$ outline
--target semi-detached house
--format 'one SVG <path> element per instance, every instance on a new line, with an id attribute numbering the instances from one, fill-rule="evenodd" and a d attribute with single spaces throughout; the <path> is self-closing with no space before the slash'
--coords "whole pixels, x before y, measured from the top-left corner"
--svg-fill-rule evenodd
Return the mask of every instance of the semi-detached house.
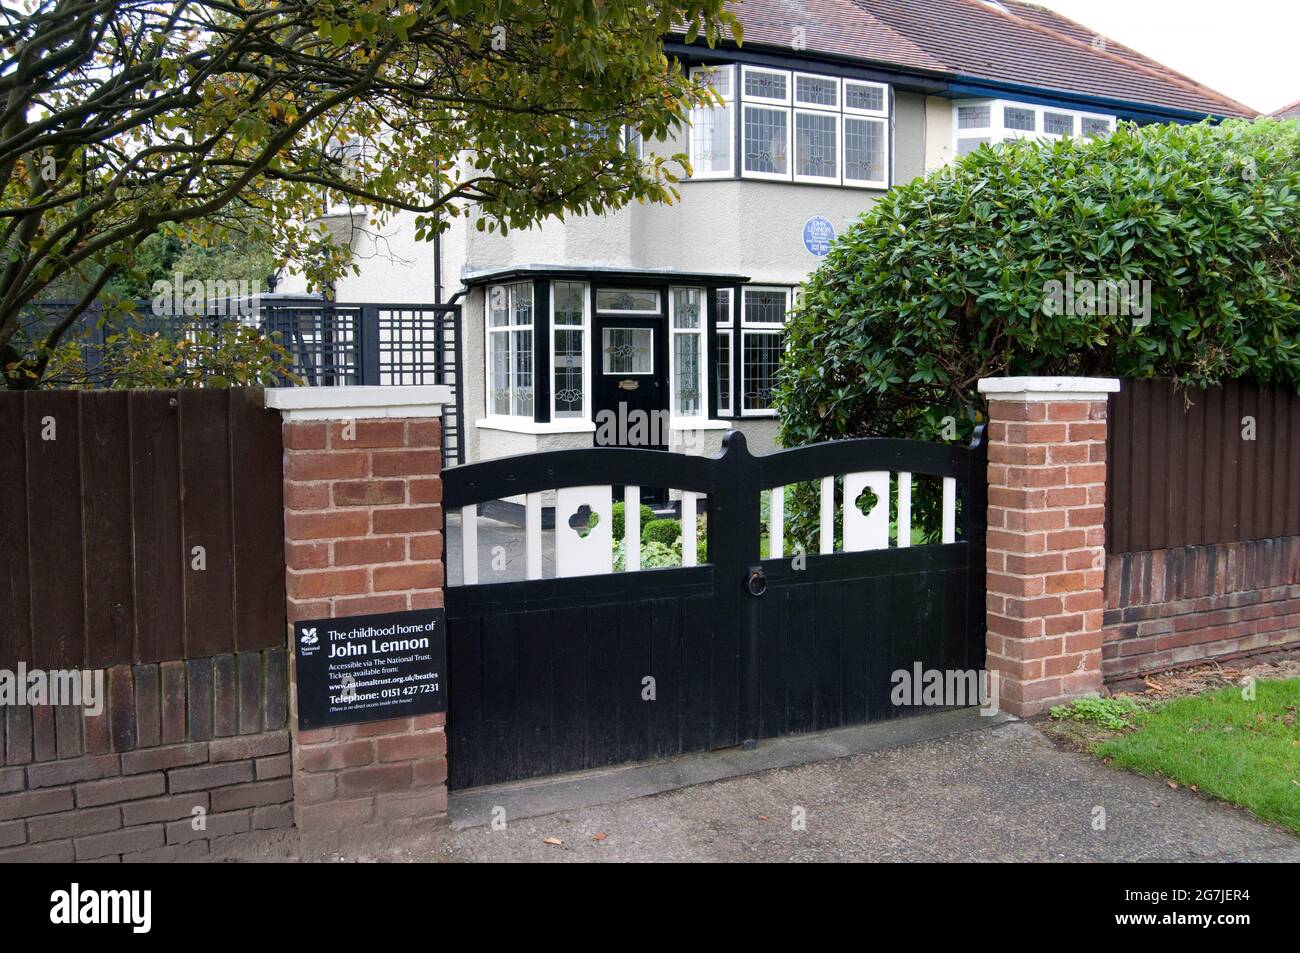
<path id="1" fill-rule="evenodd" d="M 423 302 L 457 300 L 463 305 L 461 378 L 466 461 L 593 444 L 602 412 L 661 411 L 668 425 L 649 434 L 660 447 L 714 453 L 725 429 L 741 429 L 757 453 L 773 448 L 777 429 L 770 393 L 794 290 L 817 266 L 829 235 L 840 233 L 894 185 L 907 182 L 981 145 L 1016 138 L 1103 135 L 1119 121 L 1176 122 L 1254 115 L 1247 107 L 1051 11 L 1012 0 L 748 0 L 734 8 L 744 24 L 744 47 L 687 45 L 681 35 L 666 38 L 667 51 L 714 84 L 726 105 L 696 112 L 671 142 L 629 143 L 630 148 L 691 155 L 694 172 L 674 206 L 632 206 L 615 213 L 556 221 L 505 236 L 480 232 L 463 216 L 436 244 L 416 242 L 411 216 L 397 217 L 378 236 L 368 229 L 346 229 L 357 209 L 327 223 L 350 240 L 361 269 L 334 288 L 337 302 Z M 277 290 L 295 291 L 291 278 Z"/>

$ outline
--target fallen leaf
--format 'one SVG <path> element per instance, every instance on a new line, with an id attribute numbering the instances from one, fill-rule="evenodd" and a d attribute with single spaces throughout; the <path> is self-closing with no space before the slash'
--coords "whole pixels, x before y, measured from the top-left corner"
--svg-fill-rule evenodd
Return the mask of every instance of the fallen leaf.
<path id="1" fill-rule="evenodd" d="M 764 821 L 765 821 L 769 820 L 769 816 L 765 815 L 761 815 L 760 817 L 759 815 L 759 820 Z"/>
<path id="2" fill-rule="evenodd" d="M 562 846 L 562 841 L 558 838 L 552 837 L 548 837 L 543 839 L 543 843 L 548 845 L 555 846 Z"/>
<path id="3" fill-rule="evenodd" d="M 598 832 L 593 835 L 592 839 L 598 842 L 602 842 L 606 839 L 606 835 L 602 832 Z"/>
<path id="4" fill-rule="evenodd" d="M 1173 781 L 1167 781 L 1167 785 L 1172 789 L 1178 789 L 1179 785 Z"/>

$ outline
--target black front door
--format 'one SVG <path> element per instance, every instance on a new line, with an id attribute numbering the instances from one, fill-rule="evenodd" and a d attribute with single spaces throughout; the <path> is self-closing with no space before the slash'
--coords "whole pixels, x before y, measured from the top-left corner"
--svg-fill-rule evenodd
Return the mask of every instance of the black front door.
<path id="1" fill-rule="evenodd" d="M 598 316 L 595 323 L 596 349 L 594 374 L 595 442 L 597 446 L 617 446 L 667 450 L 669 427 L 667 373 L 667 351 L 662 317 Z"/>

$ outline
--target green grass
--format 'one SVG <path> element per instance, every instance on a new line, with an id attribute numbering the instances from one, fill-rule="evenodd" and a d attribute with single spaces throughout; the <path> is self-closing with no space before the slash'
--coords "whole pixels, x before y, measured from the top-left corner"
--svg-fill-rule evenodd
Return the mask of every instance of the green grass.
<path id="1" fill-rule="evenodd" d="M 1244 700 L 1241 688 L 1230 688 L 1213 693 L 1191 696 L 1127 715 L 1136 729 L 1116 739 L 1099 743 L 1093 750 L 1116 766 L 1146 774 L 1157 774 L 1207 794 L 1241 806 L 1258 816 L 1300 834 L 1300 679 L 1255 682 L 1256 699 Z"/>

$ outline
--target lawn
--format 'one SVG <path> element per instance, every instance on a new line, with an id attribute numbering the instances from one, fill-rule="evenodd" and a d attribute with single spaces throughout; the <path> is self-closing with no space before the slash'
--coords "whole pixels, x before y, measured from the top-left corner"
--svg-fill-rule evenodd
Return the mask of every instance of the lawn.
<path id="1" fill-rule="evenodd" d="M 1246 700 L 1240 687 L 1173 700 L 1124 716 L 1134 725 L 1130 731 L 1094 746 L 1093 751 L 1117 767 L 1161 776 L 1247 809 L 1254 814 L 1300 834 L 1300 679 L 1255 682 L 1255 700 Z"/>

